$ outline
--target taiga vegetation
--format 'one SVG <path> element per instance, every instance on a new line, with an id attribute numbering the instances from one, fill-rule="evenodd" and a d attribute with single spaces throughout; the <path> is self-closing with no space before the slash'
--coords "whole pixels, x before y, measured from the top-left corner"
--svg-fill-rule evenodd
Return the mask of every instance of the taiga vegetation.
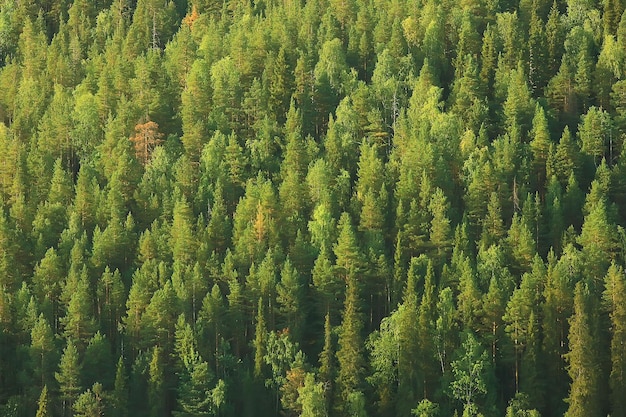
<path id="1" fill-rule="evenodd" d="M 626 416 L 626 17 L 623 0 L 0 0 L 0 415 L 10 417 L 137 417 L 238 416 L 333 417 L 560 416 L 575 417 Z"/>

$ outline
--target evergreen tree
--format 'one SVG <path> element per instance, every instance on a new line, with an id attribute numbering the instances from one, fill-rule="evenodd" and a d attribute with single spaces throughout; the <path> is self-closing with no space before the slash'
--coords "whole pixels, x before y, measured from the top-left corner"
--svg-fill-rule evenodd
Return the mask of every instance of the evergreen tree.
<path id="1" fill-rule="evenodd" d="M 197 244 L 192 224 L 192 210 L 185 198 L 177 202 L 174 208 L 171 232 L 171 239 L 170 243 L 173 253 L 174 261 L 178 261 L 184 264 L 191 264 L 195 261 Z"/>
<path id="2" fill-rule="evenodd" d="M 67 338 L 72 340 L 78 347 L 83 347 L 94 332 L 96 325 L 92 315 L 93 308 L 92 297 L 89 290 L 89 284 L 87 275 L 82 273 L 78 282 L 72 293 L 67 309 L 67 313 L 65 317 L 61 319 L 61 323 L 64 327 L 64 333 Z"/>
<path id="3" fill-rule="evenodd" d="M 611 389 L 611 415 L 622 416 L 625 412 L 625 407 L 623 393 L 626 386 L 624 378 L 626 365 L 624 353 L 624 337 L 626 336 L 623 325 L 623 319 L 626 312 L 624 304 L 621 300 L 625 290 L 624 273 L 621 267 L 612 263 L 605 278 L 605 289 L 603 295 L 604 307 L 608 310 L 611 323 L 611 342 L 610 347 L 611 369 L 609 377 L 609 385 Z"/>
<path id="4" fill-rule="evenodd" d="M 111 398 L 111 408 L 117 416 L 124 417 L 128 415 L 128 404 L 129 400 L 128 393 L 127 378 L 123 358 L 120 356 L 117 363 L 114 386 L 113 392 Z"/>
<path id="5" fill-rule="evenodd" d="M 491 415 L 624 415 L 621 290 L 626 249 L 626 151 L 626 17 L 624 0 L 462 0 L 458 2 L 427 0 L 255 0 L 98 0 L 0 0 L 0 416 L 157 416 L 282 414 L 286 416 Z"/>
<path id="6" fill-rule="evenodd" d="M 608 156 L 609 146 L 609 141 L 612 129 L 610 117 L 606 112 L 592 106 L 582 118 L 582 121 L 579 127 L 579 135 L 581 142 L 581 152 L 586 155 L 592 158 L 593 163 L 597 166 L 604 157 Z"/>
<path id="7" fill-rule="evenodd" d="M 95 383 L 92 388 L 81 394 L 77 399 L 73 406 L 75 412 L 74 416 L 79 417 L 97 417 L 104 414 L 105 407 L 103 395 L 104 395 L 103 389 L 101 384 Z"/>
<path id="8" fill-rule="evenodd" d="M 600 201 L 594 205 L 590 212 L 586 217 L 578 241 L 583 247 L 582 253 L 585 260 L 585 268 L 588 273 L 589 278 L 598 281 L 602 280 L 608 267 L 610 260 L 610 255 L 614 247 L 614 239 L 615 234 L 613 226 L 608 223 L 606 210 L 604 202 Z M 600 284 L 593 284 L 594 287 Z"/>
<path id="9" fill-rule="evenodd" d="M 360 300 L 358 284 L 355 277 L 350 277 L 347 283 L 346 296 L 342 318 L 342 322 L 339 334 L 337 355 L 338 369 L 336 382 L 337 384 L 337 392 L 340 396 L 339 402 L 336 404 L 343 408 L 350 394 L 361 389 L 363 382 L 364 358 L 362 349 L 363 341 L 361 333 L 363 326 L 360 310 Z"/>
<path id="10" fill-rule="evenodd" d="M 165 389 L 166 391 L 165 381 L 164 368 L 161 350 L 157 345 L 152 350 L 148 371 L 148 395 L 149 413 L 150 417 L 159 417 L 165 415 Z"/>
<path id="11" fill-rule="evenodd" d="M 50 384 L 52 387 L 52 371 L 57 362 L 57 355 L 53 332 L 49 324 L 41 313 L 32 328 L 31 334 L 30 357 L 32 364 L 35 384 L 43 389 Z"/>
<path id="12" fill-rule="evenodd" d="M 319 357 L 319 377 L 322 382 L 330 385 L 330 390 L 332 390 L 332 386 L 335 376 L 336 369 L 332 328 L 329 313 L 327 313 L 325 317 L 324 328 L 324 345 Z"/>
<path id="13" fill-rule="evenodd" d="M 566 356 L 568 363 L 568 372 L 572 380 L 569 395 L 567 399 L 568 407 L 565 416 L 598 416 L 602 414 L 600 386 L 602 377 L 598 354 L 598 340 L 595 336 L 597 331 L 590 308 L 589 291 L 582 282 L 576 284 L 574 303 L 574 313 L 569 320 L 570 326 L 568 337 L 569 345 L 569 352 Z"/>
<path id="14" fill-rule="evenodd" d="M 537 184 L 540 188 L 547 180 L 546 172 L 547 170 L 546 163 L 547 163 L 550 146 L 551 145 L 550 134 L 544 109 L 537 103 L 536 107 L 532 125 L 533 125 L 531 133 L 532 138 L 530 142 L 530 147 L 534 157 L 533 162 L 534 169 L 537 174 Z"/>
<path id="15" fill-rule="evenodd" d="M 254 360 L 254 376 L 257 378 L 261 378 L 263 374 L 263 359 L 265 354 L 266 334 L 267 330 L 266 329 L 263 305 L 264 306 L 262 299 L 260 297 L 258 304 L 258 309 L 256 321 L 256 326 L 254 344 L 254 349 L 255 353 Z"/>
<path id="16" fill-rule="evenodd" d="M 59 372 L 55 372 L 55 378 L 59 384 L 61 395 L 63 402 L 63 409 L 64 415 L 72 415 L 68 414 L 72 408 L 74 403 L 82 389 L 80 382 L 81 376 L 81 369 L 78 351 L 72 340 L 68 340 L 67 344 L 63 351 L 59 365 Z"/>
<path id="17" fill-rule="evenodd" d="M 300 274 L 293 267 L 288 258 L 284 264 L 281 274 L 280 281 L 277 286 L 277 301 L 279 305 L 279 310 L 286 319 L 286 328 L 288 328 L 293 340 L 297 342 L 301 340 L 301 336 L 304 329 L 305 308 L 303 288 L 301 281 Z"/>
<path id="18" fill-rule="evenodd" d="M 486 249 L 491 245 L 498 244 L 500 239 L 504 237 L 504 228 L 502 218 L 500 202 L 497 194 L 493 192 L 490 197 L 487 209 L 487 215 L 483 222 L 483 230 L 480 242 L 481 248 Z"/>
<path id="19" fill-rule="evenodd" d="M 82 364 L 82 378 L 83 386 L 88 386 L 99 383 L 105 388 L 113 387 L 115 375 L 113 372 L 114 368 L 114 362 L 111 353 L 111 346 L 109 341 L 98 331 L 89 341 L 86 348 Z"/>
<path id="20" fill-rule="evenodd" d="M 547 55 L 547 38 L 544 28 L 544 24 L 537 10 L 537 2 L 533 2 L 529 28 L 528 51 L 528 68 L 529 80 L 532 91 L 536 93 L 542 89 L 548 83 L 549 59 Z"/>
<path id="21" fill-rule="evenodd" d="M 47 417 L 51 416 L 47 385 L 44 385 L 39 398 L 38 403 L 38 408 L 35 417 Z"/>
<path id="22" fill-rule="evenodd" d="M 351 278 L 355 277 L 364 270 L 364 261 L 357 242 L 356 237 L 349 214 L 344 211 L 341 216 L 338 226 L 339 232 L 339 236 L 337 242 L 333 248 L 336 257 L 335 268 L 337 275 L 342 278 L 347 285 Z"/>

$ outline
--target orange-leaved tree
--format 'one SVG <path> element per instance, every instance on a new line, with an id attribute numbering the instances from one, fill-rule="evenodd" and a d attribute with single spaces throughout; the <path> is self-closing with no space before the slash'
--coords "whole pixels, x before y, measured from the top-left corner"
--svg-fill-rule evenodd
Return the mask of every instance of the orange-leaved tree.
<path id="1" fill-rule="evenodd" d="M 148 121 L 142 124 L 140 123 L 135 126 L 135 135 L 130 138 L 130 139 L 134 144 L 136 156 L 139 161 L 145 166 L 149 160 L 152 152 L 155 147 L 163 142 L 162 138 L 163 134 L 158 131 L 158 124 L 152 121 Z"/>

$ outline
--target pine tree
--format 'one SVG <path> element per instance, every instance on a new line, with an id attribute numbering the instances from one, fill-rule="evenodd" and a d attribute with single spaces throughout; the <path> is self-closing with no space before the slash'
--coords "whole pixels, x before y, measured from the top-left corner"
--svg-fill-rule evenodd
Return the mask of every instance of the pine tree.
<path id="1" fill-rule="evenodd" d="M 335 357 L 332 328 L 330 317 L 330 313 L 327 313 L 325 317 L 324 332 L 324 345 L 319 357 L 319 377 L 321 381 L 330 386 L 331 394 L 332 394 L 332 386 L 335 376 L 336 367 L 335 364 Z M 327 397 L 332 399 L 332 395 Z"/>
<path id="2" fill-rule="evenodd" d="M 572 380 L 567 400 L 568 408 L 565 416 L 569 417 L 582 416 L 602 416 L 602 408 L 600 386 L 602 377 L 598 344 L 596 324 L 591 313 L 590 296 L 588 290 L 582 282 L 576 284 L 574 303 L 574 312 L 569 321 L 570 327 L 568 336 L 569 346 L 569 352 L 566 356 L 568 363 L 568 372 Z"/>
<path id="3" fill-rule="evenodd" d="M 104 394 L 102 385 L 99 383 L 95 383 L 92 388 L 81 394 L 77 399 L 73 406 L 75 412 L 74 417 L 98 417 L 104 414 L 105 407 L 104 400 Z"/>
<path id="4" fill-rule="evenodd" d="M 213 202 L 210 206 L 210 215 L 206 230 L 206 239 L 210 246 L 210 248 L 221 254 L 224 254 L 230 242 L 232 225 L 227 212 L 227 208 L 225 204 L 221 183 L 218 182 L 215 189 Z"/>
<path id="5" fill-rule="evenodd" d="M 533 119 L 531 135 L 530 147 L 534 157 L 533 162 L 534 171 L 537 173 L 537 185 L 540 187 L 544 185 L 547 180 L 546 167 L 550 147 L 551 143 L 547 120 L 544 109 L 537 103 L 535 110 L 535 115 Z"/>
<path id="6" fill-rule="evenodd" d="M 162 138 L 163 134 L 158 131 L 159 127 L 157 123 L 153 121 L 147 121 L 146 123 L 135 125 L 135 135 L 130 138 L 130 141 L 133 142 L 135 150 L 135 154 L 137 158 L 144 166 L 147 165 L 151 157 L 154 148 L 163 142 Z"/>
<path id="7" fill-rule="evenodd" d="M 69 303 L 66 316 L 61 319 L 61 323 L 64 327 L 64 334 L 67 338 L 72 340 L 77 346 L 84 347 L 87 341 L 95 331 L 96 324 L 92 313 L 94 309 L 92 300 L 93 298 L 89 290 L 89 284 L 87 274 L 82 274 L 76 286 L 73 290 Z"/>
<path id="8" fill-rule="evenodd" d="M 79 360 L 78 350 L 72 341 L 68 340 L 67 344 L 63 351 L 59 365 L 59 372 L 55 372 L 55 378 L 59 384 L 64 413 L 72 409 L 74 403 L 82 389 L 80 382 L 81 376 L 81 368 Z"/>
<path id="9" fill-rule="evenodd" d="M 244 302 L 241 287 L 235 275 L 234 277 L 230 278 L 228 282 L 229 293 L 227 297 L 228 307 L 226 316 L 228 321 L 233 327 L 229 333 L 233 335 L 234 343 L 234 350 L 235 354 L 239 354 L 240 350 L 244 344 L 244 333 L 242 328 L 244 321 Z"/>
<path id="10" fill-rule="evenodd" d="M 115 270 L 112 274 L 107 266 L 100 279 L 97 284 L 97 289 L 96 294 L 98 303 L 97 307 L 99 314 L 100 327 L 110 340 L 116 340 L 118 324 L 122 322 L 122 316 L 125 310 L 124 302 L 126 297 L 126 290 L 119 270 Z"/>
<path id="11" fill-rule="evenodd" d="M 239 110 L 242 93 L 241 82 L 242 74 L 232 58 L 228 56 L 214 63 L 211 67 L 211 82 L 213 93 L 213 109 L 209 116 L 209 120 L 214 123 L 217 128 L 224 133 L 236 131 L 236 124 L 239 119 Z"/>
<path id="12" fill-rule="evenodd" d="M 476 322 L 481 306 L 481 293 L 477 281 L 476 274 L 471 264 L 469 257 L 463 256 L 457 268 L 459 276 L 459 290 L 460 292 L 458 296 L 457 307 L 459 314 L 461 323 L 465 329 L 471 329 L 475 328 Z"/>
<path id="13" fill-rule="evenodd" d="M 483 231 L 481 237 L 480 244 L 481 248 L 486 249 L 491 245 L 498 244 L 500 240 L 504 237 L 504 229 L 499 198 L 497 194 L 493 191 L 490 198 L 487 209 L 487 215 L 483 222 Z"/>
<path id="14" fill-rule="evenodd" d="M 515 69 L 511 71 L 506 100 L 503 104 L 503 109 L 506 126 L 509 131 L 516 126 L 524 136 L 529 131 L 533 110 L 533 102 L 523 69 L 520 65 Z"/>
<path id="15" fill-rule="evenodd" d="M 582 120 L 579 126 L 579 135 L 581 143 L 581 152 L 592 158 L 593 163 L 597 166 L 601 162 L 602 158 L 608 156 L 609 140 L 612 128 L 612 122 L 609 115 L 604 111 L 595 107 L 590 107 L 586 114 L 582 116 Z"/>
<path id="16" fill-rule="evenodd" d="M 544 28 L 544 24 L 538 13 L 536 2 L 532 7 L 529 29 L 528 50 L 529 55 L 528 58 L 528 75 L 531 88 L 534 93 L 540 92 L 543 87 L 548 83 L 549 59 L 547 55 L 547 40 Z"/>
<path id="17" fill-rule="evenodd" d="M 96 383 L 100 383 L 106 388 L 113 387 L 115 375 L 114 372 L 114 363 L 111 351 L 111 345 L 107 338 L 98 331 L 89 341 L 86 348 L 82 364 L 82 386 L 90 386 Z"/>
<path id="18" fill-rule="evenodd" d="M 126 417 L 128 414 L 128 407 L 129 397 L 126 372 L 123 358 L 120 356 L 117 363 L 114 386 L 113 392 L 111 398 L 111 407 L 117 417 Z"/>
<path id="19" fill-rule="evenodd" d="M 335 269 L 337 274 L 347 284 L 350 279 L 363 271 L 364 263 L 363 257 L 359 248 L 349 214 L 344 211 L 341 216 L 338 226 L 339 232 L 339 236 L 337 242 L 333 248 L 336 258 Z"/>
<path id="20" fill-rule="evenodd" d="M 571 173 L 579 171 L 579 150 L 577 145 L 572 139 L 570 131 L 568 127 L 566 127 L 563 132 L 553 157 L 553 163 L 546 167 L 551 169 L 547 173 L 547 175 L 556 175 L 563 185 L 566 185 Z"/>
<path id="21" fill-rule="evenodd" d="M 51 415 L 48 393 L 47 385 L 44 385 L 39 398 L 38 403 L 38 408 L 35 417 L 50 417 Z"/>
<path id="22" fill-rule="evenodd" d="M 611 254 L 615 247 L 615 235 L 614 226 L 609 223 L 604 201 L 600 201 L 594 205 L 590 212 L 585 218 L 580 235 L 576 241 L 583 246 L 582 253 L 584 258 L 585 269 L 590 279 L 597 281 L 602 280 L 609 265 L 611 258 Z M 596 282 L 593 287 L 600 286 Z"/>
<path id="23" fill-rule="evenodd" d="M 448 216 L 449 206 L 448 200 L 442 190 L 437 187 L 430 201 L 429 207 L 432 217 L 430 228 L 430 242 L 436 247 L 436 257 L 440 262 L 445 259 L 450 250 L 451 243 L 451 229 L 450 220 Z"/>
<path id="24" fill-rule="evenodd" d="M 373 386 L 377 395 L 376 408 L 379 413 L 384 415 L 392 412 L 394 408 L 402 410 L 406 407 L 406 403 L 411 401 L 411 387 L 406 386 L 400 378 L 401 374 L 397 365 L 403 363 L 400 354 L 400 344 L 401 340 L 398 336 L 402 329 L 399 322 L 404 307 L 400 306 L 399 309 L 381 321 L 380 330 L 371 333 L 366 342 L 369 353 L 371 373 L 367 378 L 369 384 Z"/>
<path id="25" fill-rule="evenodd" d="M 566 372 L 566 365 L 564 356 L 567 352 L 567 346 L 568 318 L 572 315 L 573 293 L 570 282 L 578 278 L 579 270 L 577 254 L 569 244 L 564 247 L 561 259 L 557 261 L 556 255 L 551 251 L 548 257 L 547 276 L 543 293 L 544 301 L 541 306 L 542 314 L 544 318 L 541 323 L 543 336 L 542 349 L 542 359 L 540 363 L 544 366 L 547 376 L 546 381 L 556 381 L 546 386 L 547 409 L 556 414 L 564 414 L 566 410 L 562 399 L 568 392 L 569 377 Z"/>
<path id="26" fill-rule="evenodd" d="M 361 333 L 363 328 L 363 324 L 360 311 L 360 299 L 358 285 L 356 277 L 350 277 L 347 283 L 346 296 L 341 326 L 339 334 L 337 355 L 338 369 L 336 382 L 337 384 L 337 392 L 340 396 L 340 404 L 344 403 L 352 392 L 360 390 L 363 384 L 364 357 L 363 354 L 363 341 Z"/>
<path id="27" fill-rule="evenodd" d="M 510 268 L 515 272 L 519 271 L 527 273 L 530 269 L 533 258 L 536 253 L 536 242 L 531 230 L 531 227 L 524 216 L 520 217 L 515 213 L 513 217 L 512 223 L 508 233 L 507 242 L 512 256 Z M 530 198 L 525 205 L 530 203 Z"/>
<path id="28" fill-rule="evenodd" d="M 34 287 L 33 291 L 37 298 L 41 309 L 51 322 L 55 323 L 59 316 L 58 305 L 61 289 L 61 283 L 63 271 L 61 262 L 54 248 L 50 248 L 40 262 L 36 265 L 33 277 L 33 281 Z"/>
<path id="29" fill-rule="evenodd" d="M 176 352 L 178 356 L 179 379 L 178 388 L 178 405 L 179 411 L 174 411 L 174 416 L 203 415 L 216 414 L 224 401 L 225 387 L 223 380 L 219 380 L 215 387 L 211 389 L 213 377 L 207 362 L 203 361 L 197 350 L 196 338 L 189 324 L 185 322 L 184 318 L 181 314 L 178 320 L 176 332 Z"/>
<path id="30" fill-rule="evenodd" d="M 156 344 L 160 347 L 166 349 L 172 345 L 174 330 L 177 315 L 176 304 L 177 298 L 171 280 L 167 280 L 163 286 L 154 292 L 141 318 L 140 330 L 139 328 L 141 342 L 150 346 L 150 342 Z"/>
<path id="31" fill-rule="evenodd" d="M 626 305 L 623 299 L 626 289 L 626 283 L 624 277 L 624 272 L 622 268 L 612 263 L 605 278 L 605 289 L 603 295 L 604 306 L 609 314 L 611 325 L 611 339 L 610 348 L 611 370 L 609 377 L 609 384 L 611 391 L 611 415 L 618 416 L 624 416 L 626 412 L 626 406 L 625 399 L 623 395 L 626 389 L 626 354 L 625 350 L 626 342 L 626 332 L 624 326 L 626 318 Z"/>
<path id="32" fill-rule="evenodd" d="M 184 264 L 192 265 L 196 258 L 197 242 L 193 228 L 193 214 L 189 204 L 184 197 L 180 200 L 174 206 L 170 244 L 172 248 L 174 261 L 178 261 Z"/>
<path id="33" fill-rule="evenodd" d="M 220 343 L 224 335 L 226 327 L 226 316 L 227 310 L 224 302 L 222 293 L 218 285 L 214 284 L 212 290 L 207 293 L 202 303 L 201 309 L 198 315 L 198 319 L 196 323 L 200 330 L 206 343 L 207 348 L 214 352 L 215 368 L 219 371 L 220 365 L 218 357 L 220 354 Z"/>
<path id="34" fill-rule="evenodd" d="M 87 165 L 81 165 L 76 182 L 75 191 L 75 195 L 72 209 L 80 218 L 82 228 L 90 233 L 95 225 L 95 216 L 97 197 L 97 193 L 94 191 L 99 191 L 99 187 L 95 181 L 92 170 Z"/>
<path id="35" fill-rule="evenodd" d="M 616 34 L 624 8 L 624 4 L 620 1 L 616 0 L 604 0 L 602 3 L 602 7 L 603 11 L 602 15 L 604 30 L 604 35 L 612 35 Z"/>
<path id="36" fill-rule="evenodd" d="M 483 85 L 487 86 L 487 91 L 491 93 L 495 71 L 497 64 L 497 53 L 495 41 L 496 33 L 492 26 L 489 23 L 483 33 L 481 56 L 481 62 L 480 77 Z"/>
<path id="37" fill-rule="evenodd" d="M 157 345 L 152 350 L 148 373 L 148 395 L 149 413 L 150 417 L 160 417 L 165 415 L 165 392 L 166 388 L 165 383 L 165 372 L 161 350 Z"/>
<path id="38" fill-rule="evenodd" d="M 255 353 L 254 360 L 254 376 L 260 379 L 263 375 L 263 359 L 265 355 L 266 346 L 266 329 L 264 308 L 264 304 L 262 298 L 259 298 L 257 308 L 258 308 L 256 320 L 256 324 L 254 344 L 254 349 Z"/>
<path id="39" fill-rule="evenodd" d="M 296 342 L 300 342 L 304 328 L 305 308 L 303 287 L 301 278 L 299 273 L 292 265 L 288 258 L 285 262 L 280 275 L 280 281 L 277 286 L 277 295 L 276 300 L 279 305 L 279 310 L 286 321 L 286 325 L 292 338 Z"/>
<path id="40" fill-rule="evenodd" d="M 55 344 L 53 332 L 48 322 L 41 313 L 32 328 L 31 334 L 30 357 L 32 364 L 34 375 L 33 374 L 36 385 L 43 388 L 52 383 L 53 369 L 57 362 L 57 354 L 55 350 Z"/>
<path id="41" fill-rule="evenodd" d="M 536 295 L 538 283 L 535 280 L 534 274 L 527 273 L 523 275 L 520 287 L 514 290 L 506 306 L 506 311 L 503 318 L 506 324 L 505 331 L 514 344 L 515 376 L 516 391 L 520 391 L 520 360 L 526 349 L 530 350 L 533 346 L 528 346 L 531 341 L 532 328 L 534 319 L 530 317 L 534 315 L 534 311 L 537 300 Z"/>
<path id="42" fill-rule="evenodd" d="M 417 329 L 420 336 L 419 351 L 425 358 L 420 362 L 421 372 L 423 376 L 424 384 L 423 390 L 424 396 L 429 397 L 433 395 L 435 390 L 435 383 L 434 385 L 436 371 L 434 359 L 436 356 L 435 344 L 433 343 L 435 331 L 436 310 L 435 275 L 433 263 L 429 261 L 426 269 L 426 273 L 424 279 L 424 288 L 419 310 L 417 321 Z"/>

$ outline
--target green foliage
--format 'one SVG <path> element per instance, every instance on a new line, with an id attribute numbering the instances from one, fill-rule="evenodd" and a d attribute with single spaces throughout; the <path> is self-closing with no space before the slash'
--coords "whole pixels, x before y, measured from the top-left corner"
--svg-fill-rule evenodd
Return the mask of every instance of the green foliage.
<path id="1" fill-rule="evenodd" d="M 69 340 L 64 350 L 59 363 L 59 372 L 55 372 L 55 378 L 59 384 L 62 399 L 64 408 L 71 408 L 82 389 L 80 381 L 81 366 L 79 360 L 79 355 L 75 345 Z"/>
<path id="2" fill-rule="evenodd" d="M 195 338 L 190 325 L 184 321 L 184 317 L 180 316 L 177 324 L 176 339 L 176 349 L 180 365 L 178 392 L 178 410 L 173 413 L 177 416 L 201 416 L 216 415 L 223 404 L 227 385 L 221 379 L 213 386 L 213 378 L 207 362 L 202 360 L 197 350 Z"/>
<path id="3" fill-rule="evenodd" d="M 79 417 L 94 417 L 101 416 L 104 412 L 105 408 L 103 396 L 103 389 L 101 384 L 97 383 L 93 385 L 93 387 L 80 395 L 77 399 L 73 406 L 74 412 L 74 416 Z"/>
<path id="4" fill-rule="evenodd" d="M 624 415 L 622 283 L 626 257 L 626 150 L 626 16 L 623 1 L 363 0 L 298 1 L 64 0 L 28 1 L 0 0 L 0 415 L 239 416 L 436 416 Z"/>
<path id="5" fill-rule="evenodd" d="M 51 414 L 48 394 L 48 390 L 45 384 L 41 392 L 38 402 L 38 406 L 37 410 L 36 417 L 49 417 Z"/>
<path id="6" fill-rule="evenodd" d="M 597 353 L 598 341 L 594 336 L 595 332 L 595 325 L 590 309 L 588 290 L 582 282 L 576 283 L 574 302 L 574 312 L 570 320 L 570 328 L 568 336 L 570 351 L 566 357 L 568 361 L 568 373 L 573 380 L 567 400 L 568 406 L 565 416 L 600 415 L 601 405 L 601 398 L 599 387 L 601 376 L 601 367 L 599 366 Z"/>
<path id="7" fill-rule="evenodd" d="M 306 417 L 315 417 L 327 414 L 324 390 L 324 386 L 322 382 L 316 383 L 313 374 L 307 372 L 305 379 L 304 385 L 298 389 L 298 401 L 302 408 L 302 412 L 299 416 Z"/>
<path id="8" fill-rule="evenodd" d="M 43 389 L 52 383 L 53 370 L 57 362 L 57 352 L 55 348 L 55 343 L 52 329 L 42 313 L 33 326 L 31 333 L 30 357 L 32 362 L 33 378 L 35 384 Z"/>
<path id="9" fill-rule="evenodd" d="M 364 358 L 362 333 L 363 323 L 361 317 L 359 290 L 357 286 L 356 278 L 353 277 L 348 280 L 341 327 L 338 339 L 337 359 L 338 365 L 337 380 L 338 392 L 340 393 L 342 402 L 347 401 L 349 396 L 356 390 L 360 389 L 363 383 Z"/>
<path id="10" fill-rule="evenodd" d="M 411 411 L 413 416 L 420 417 L 438 417 L 440 408 L 438 404 L 432 402 L 426 399 L 424 399 L 418 404 L 416 408 Z"/>
<path id="11" fill-rule="evenodd" d="M 453 379 L 449 387 L 450 396 L 463 404 L 465 410 L 476 403 L 481 397 L 487 393 L 487 378 L 489 370 L 489 361 L 487 352 L 484 350 L 476 338 L 472 333 L 468 332 L 461 346 L 458 359 L 451 363 Z"/>

